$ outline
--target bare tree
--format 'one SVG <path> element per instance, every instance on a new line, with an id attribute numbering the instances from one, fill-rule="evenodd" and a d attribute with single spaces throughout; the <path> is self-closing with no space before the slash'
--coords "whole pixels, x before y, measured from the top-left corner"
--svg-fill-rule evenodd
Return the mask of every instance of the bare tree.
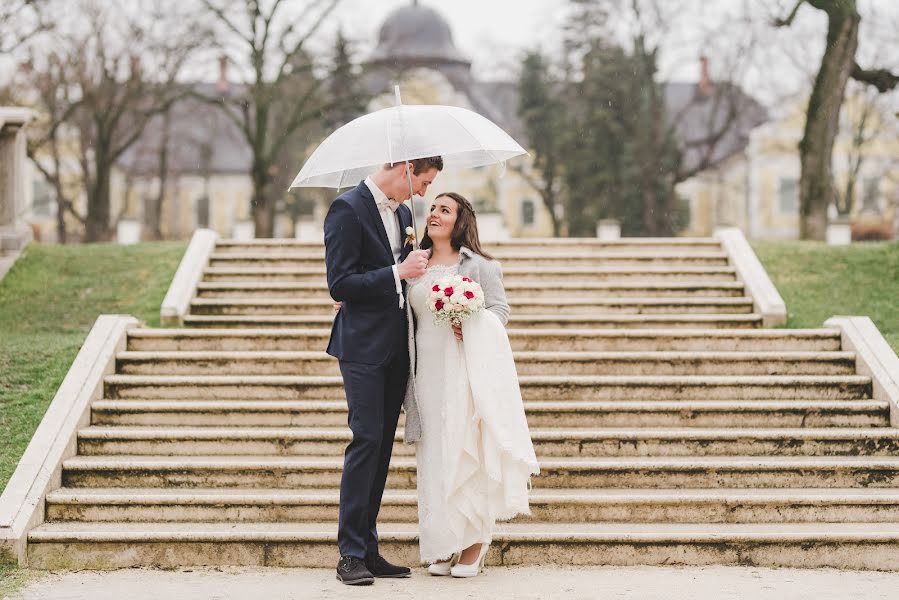
<path id="1" fill-rule="evenodd" d="M 0 4 L 0 44 L 0 53 L 6 53 L 12 51 L 15 47 L 26 42 L 38 34 L 50 28 L 45 10 L 47 0 L 3 0 Z"/>
<path id="2" fill-rule="evenodd" d="M 74 206 L 83 182 L 65 169 L 64 163 L 71 146 L 71 140 L 77 136 L 71 120 L 78 106 L 72 96 L 73 91 L 69 83 L 73 77 L 66 59 L 53 52 L 44 57 L 39 69 L 35 66 L 36 58 L 32 55 L 22 64 L 17 82 L 26 93 L 25 97 L 19 96 L 17 101 L 33 105 L 39 109 L 37 119 L 27 130 L 28 135 L 27 152 L 30 159 L 54 191 L 56 201 L 57 238 L 60 243 L 68 242 L 67 214 L 83 226 L 87 220 Z"/>
<path id="3" fill-rule="evenodd" d="M 285 147 L 294 142 L 304 127 L 342 100 L 324 93 L 325 80 L 315 76 L 316 65 L 308 48 L 310 38 L 318 32 L 338 4 L 338 0 L 306 0 L 302 2 L 275 0 L 265 3 L 254 0 L 201 0 L 206 10 L 218 22 L 223 47 L 237 47 L 231 61 L 246 69 L 245 83 L 228 96 L 211 98 L 240 129 L 252 153 L 251 177 L 253 184 L 252 212 L 257 237 L 271 237 L 274 232 L 274 222 L 277 203 L 285 194 L 273 184 L 283 168 L 278 159 L 284 155 Z M 288 15 L 289 7 L 297 11 Z"/>
<path id="4" fill-rule="evenodd" d="M 856 62 L 861 16 L 857 9 L 856 0 L 799 0 L 787 17 L 775 21 L 775 26 L 790 26 L 802 6 L 806 4 L 826 14 L 828 22 L 827 43 L 809 100 L 804 134 L 799 146 L 801 165 L 800 194 L 800 238 L 824 240 L 827 223 L 827 208 L 835 197 L 832 169 L 833 147 L 838 128 L 840 110 L 844 100 L 846 84 L 849 78 L 872 86 L 882 93 L 895 88 L 899 80 L 899 76 L 886 69 L 864 69 Z"/>
<path id="5" fill-rule="evenodd" d="M 863 89 L 847 102 L 845 118 L 849 136 L 845 159 L 847 166 L 846 179 L 842 192 L 837 191 L 836 207 L 840 215 L 850 215 L 854 209 L 856 197 L 856 191 L 859 177 L 870 150 L 870 143 L 876 139 L 883 131 L 882 122 L 873 97 Z"/>
<path id="6" fill-rule="evenodd" d="M 50 55 L 43 53 L 40 36 L 34 39 L 29 60 L 31 67 L 25 78 L 25 91 L 36 90 L 36 108 L 45 115 L 44 126 L 38 130 L 30 150 L 46 177 L 53 183 L 66 210 L 84 223 L 86 242 L 109 239 L 111 222 L 110 205 L 111 177 L 114 166 L 123 153 L 137 141 L 152 118 L 166 111 L 184 93 L 175 79 L 193 52 L 207 40 L 172 0 L 156 4 L 154 8 L 132 16 L 118 3 L 100 5 L 93 0 L 82 0 L 74 23 L 67 29 L 55 33 Z M 82 216 L 75 212 L 72 199 L 62 193 L 63 168 L 73 150 L 77 156 L 80 183 L 86 195 L 86 211 Z M 64 237 L 64 221 L 60 221 L 60 234 Z M 69 147 L 63 148 L 64 134 Z M 40 158 L 49 153 L 49 162 Z"/>

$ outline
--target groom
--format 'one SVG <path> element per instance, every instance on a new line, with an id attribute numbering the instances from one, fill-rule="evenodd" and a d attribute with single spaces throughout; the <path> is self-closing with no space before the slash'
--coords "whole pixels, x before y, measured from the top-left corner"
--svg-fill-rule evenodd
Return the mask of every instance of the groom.
<path id="1" fill-rule="evenodd" d="M 405 302 L 405 280 L 423 275 L 427 265 L 427 251 L 413 250 L 404 231 L 412 225 L 412 211 L 403 204 L 410 196 L 407 169 L 411 175 L 412 192 L 422 197 L 444 165 L 440 156 L 384 166 L 353 189 L 334 199 L 324 222 L 327 280 L 331 297 L 342 304 L 333 324 L 328 353 L 338 359 L 347 399 L 349 425 L 354 437 L 345 452 L 340 494 L 338 541 L 341 556 L 337 568 L 337 579 L 348 585 L 365 585 L 373 583 L 375 577 L 409 577 L 410 568 L 392 565 L 379 554 L 376 522 L 387 476 L 397 423 L 407 384 L 409 364 Z"/>

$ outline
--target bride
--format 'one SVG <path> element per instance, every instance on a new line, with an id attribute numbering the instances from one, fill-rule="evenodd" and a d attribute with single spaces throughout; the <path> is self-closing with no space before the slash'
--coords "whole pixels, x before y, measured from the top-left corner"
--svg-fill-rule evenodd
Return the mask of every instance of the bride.
<path id="1" fill-rule="evenodd" d="M 416 443 L 420 552 L 431 574 L 471 578 L 479 573 L 491 542 L 495 521 L 529 513 L 528 500 L 529 477 L 539 472 L 524 413 L 512 354 L 504 327 L 508 319 L 509 310 L 502 283 L 500 265 L 480 248 L 474 210 L 468 200 L 456 193 L 444 193 L 434 200 L 420 248 L 432 250 L 428 268 L 422 277 L 411 281 L 407 290 L 411 371 L 406 398 L 406 443 Z M 428 295 L 436 280 L 454 274 L 467 276 L 482 286 L 485 310 L 473 315 L 458 328 L 436 323 L 428 307 Z"/>

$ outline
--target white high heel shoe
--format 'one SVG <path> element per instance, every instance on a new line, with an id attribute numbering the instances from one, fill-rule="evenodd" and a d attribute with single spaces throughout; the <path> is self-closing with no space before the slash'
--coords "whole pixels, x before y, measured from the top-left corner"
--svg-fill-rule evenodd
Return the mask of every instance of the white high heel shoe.
<path id="1" fill-rule="evenodd" d="M 428 572 L 434 576 L 447 576 L 451 575 L 451 569 L 457 562 L 461 556 L 461 552 L 454 554 L 448 561 L 440 561 L 433 563 L 428 566 Z"/>
<path id="2" fill-rule="evenodd" d="M 489 543 L 482 543 L 480 551 L 476 561 L 470 564 L 463 564 L 457 563 L 451 567 L 451 576 L 459 578 L 469 578 L 477 576 L 483 569 L 483 564 L 489 547 Z"/>

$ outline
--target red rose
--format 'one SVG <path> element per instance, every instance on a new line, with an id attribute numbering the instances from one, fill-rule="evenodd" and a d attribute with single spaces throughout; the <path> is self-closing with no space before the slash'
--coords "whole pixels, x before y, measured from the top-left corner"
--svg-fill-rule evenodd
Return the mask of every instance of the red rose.
<path id="1" fill-rule="evenodd" d="M 454 291 L 452 287 L 447 287 L 446 289 L 445 287 L 444 293 L 446 297 L 450 297 L 453 293 L 453 291 Z"/>
<path id="2" fill-rule="evenodd" d="M 436 300 L 435 305 L 436 310 L 440 310 L 443 308 L 444 304 L 440 299 Z"/>
<path id="3" fill-rule="evenodd" d="M 469 282 L 473 281 L 471 279 L 467 277 L 463 277 L 462 280 L 465 282 Z"/>
<path id="4" fill-rule="evenodd" d="M 432 288 L 432 291 L 436 292 L 440 291 L 440 289 L 439 285 L 435 284 Z"/>
<path id="5" fill-rule="evenodd" d="M 471 299 L 475 297 L 474 293 L 470 291 L 466 291 L 464 294 L 465 297 L 469 299 Z"/>

